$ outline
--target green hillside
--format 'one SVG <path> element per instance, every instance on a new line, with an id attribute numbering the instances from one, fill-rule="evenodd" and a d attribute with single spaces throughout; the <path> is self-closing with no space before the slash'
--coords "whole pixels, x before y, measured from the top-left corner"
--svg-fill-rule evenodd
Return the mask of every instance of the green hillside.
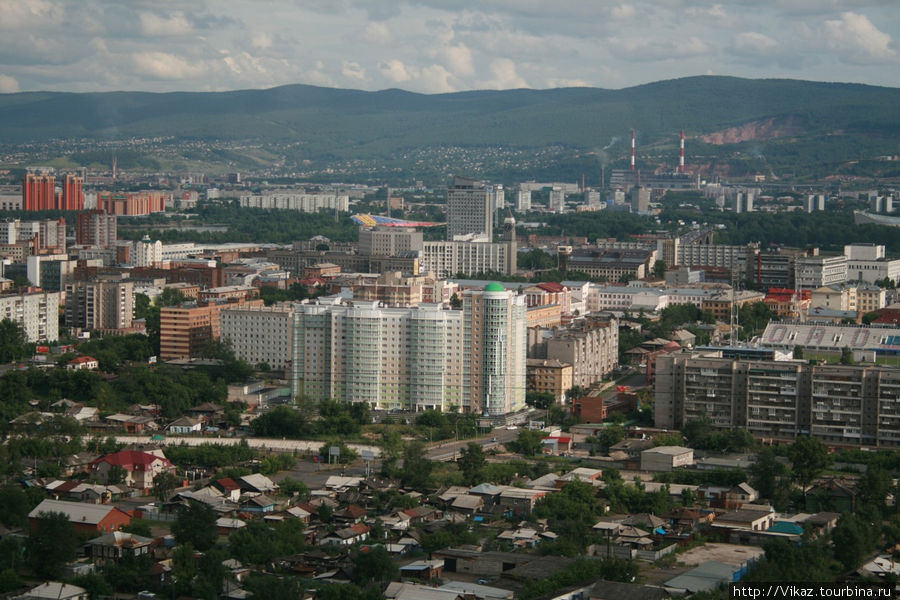
<path id="1" fill-rule="evenodd" d="M 122 139 L 132 137 L 170 137 L 199 140 L 261 140 L 292 145 L 295 153 L 310 157 L 363 158 L 392 158 L 405 150 L 435 146 L 538 148 L 554 145 L 590 150 L 605 147 L 614 136 L 621 139 L 612 158 L 623 158 L 631 128 L 636 129 L 642 151 L 657 144 L 673 145 L 680 128 L 688 132 L 693 148 L 720 155 L 724 147 L 700 144 L 697 136 L 764 121 L 759 140 L 766 143 L 765 154 L 771 161 L 797 154 L 785 144 L 818 149 L 827 162 L 857 159 L 884 153 L 900 153 L 897 140 L 900 129 L 900 89 L 789 80 L 758 80 L 705 76 L 658 82 L 620 90 L 581 88 L 538 90 L 482 91 L 429 95 L 393 90 L 370 92 L 293 85 L 270 89 L 211 93 L 24 93 L 0 95 L 0 129 L 5 143 L 40 142 L 55 138 Z M 790 135 L 776 135 L 764 130 L 790 125 Z"/>

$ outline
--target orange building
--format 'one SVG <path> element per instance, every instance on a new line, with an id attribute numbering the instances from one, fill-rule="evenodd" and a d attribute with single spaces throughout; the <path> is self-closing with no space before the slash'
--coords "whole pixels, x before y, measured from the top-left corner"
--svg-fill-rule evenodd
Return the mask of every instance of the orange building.
<path id="1" fill-rule="evenodd" d="M 59 210 L 65 210 L 70 211 L 83 209 L 84 202 L 83 187 L 83 178 L 69 174 L 64 176 L 61 194 L 56 193 L 56 178 L 51 175 L 39 175 L 28 173 L 23 180 L 22 195 L 22 209 L 26 211 Z"/>
<path id="2" fill-rule="evenodd" d="M 112 215 L 143 215 L 155 212 L 164 212 L 168 200 L 172 197 L 164 193 L 144 191 L 135 193 L 124 193 L 102 192 L 98 193 L 98 208 Z"/>
<path id="3" fill-rule="evenodd" d="M 160 315 L 160 354 L 162 360 L 170 360 L 197 357 L 206 344 L 211 340 L 219 340 L 221 333 L 221 310 L 225 307 L 239 306 L 254 307 L 263 307 L 265 302 L 261 299 L 229 298 L 227 302 L 208 302 L 186 303 L 176 306 L 162 308 Z"/>
<path id="4" fill-rule="evenodd" d="M 55 206 L 55 177 L 50 175 L 37 175 L 29 173 L 25 175 L 22 191 L 22 210 L 29 211 L 52 210 Z"/>

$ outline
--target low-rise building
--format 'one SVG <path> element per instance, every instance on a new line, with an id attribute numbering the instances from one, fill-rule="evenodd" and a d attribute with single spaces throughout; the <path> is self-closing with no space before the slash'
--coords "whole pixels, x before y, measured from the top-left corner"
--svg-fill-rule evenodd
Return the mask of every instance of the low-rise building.
<path id="1" fill-rule="evenodd" d="M 679 446 L 661 446 L 653 448 L 647 449 L 641 452 L 641 470 L 654 471 L 671 471 L 677 468 L 692 465 L 694 461 L 693 456 L 693 449 Z"/>

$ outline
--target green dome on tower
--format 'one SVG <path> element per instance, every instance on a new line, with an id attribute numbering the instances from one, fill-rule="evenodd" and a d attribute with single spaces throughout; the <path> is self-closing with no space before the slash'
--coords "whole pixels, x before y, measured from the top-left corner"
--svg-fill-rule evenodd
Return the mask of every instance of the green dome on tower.
<path id="1" fill-rule="evenodd" d="M 486 286 L 484 291 L 489 292 L 502 292 L 506 291 L 503 285 L 497 282 L 492 282 Z"/>

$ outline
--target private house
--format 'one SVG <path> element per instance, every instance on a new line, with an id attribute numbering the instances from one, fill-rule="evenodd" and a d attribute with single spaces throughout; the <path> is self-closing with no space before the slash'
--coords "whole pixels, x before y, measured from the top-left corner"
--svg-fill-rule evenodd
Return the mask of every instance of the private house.
<path id="1" fill-rule="evenodd" d="M 279 486 L 267 477 L 259 473 L 255 473 L 250 475 L 239 477 L 237 482 L 240 486 L 242 491 L 256 492 L 266 494 L 278 492 Z"/>
<path id="2" fill-rule="evenodd" d="M 213 482 L 211 485 L 220 491 L 221 491 L 224 497 L 233 502 L 238 502 L 241 494 L 241 486 L 231 478 L 224 478 Z"/>
<path id="3" fill-rule="evenodd" d="M 86 549 L 93 562 L 101 565 L 107 562 L 115 562 L 125 557 L 137 557 L 151 553 L 152 539 L 120 531 L 112 531 L 99 537 L 89 540 L 86 544 Z"/>
<path id="4" fill-rule="evenodd" d="M 220 535 L 224 536 L 228 536 L 232 533 L 246 526 L 246 522 L 240 519 L 225 517 L 219 517 L 216 522 L 216 526 Z"/>
<path id="5" fill-rule="evenodd" d="M 730 488 L 725 494 L 725 508 L 733 509 L 737 509 L 746 504 L 752 503 L 759 499 L 759 493 L 747 483 L 743 482 Z"/>
<path id="6" fill-rule="evenodd" d="M 240 504 L 241 510 L 244 511 L 254 513 L 270 513 L 275 511 L 276 501 L 270 497 L 264 494 L 260 494 L 245 498 Z"/>
<path id="7" fill-rule="evenodd" d="M 747 530 L 754 531 L 767 531 L 775 522 L 775 513 L 770 511 L 762 511 L 742 509 L 720 515 L 714 520 L 713 527 Z"/>
<path id="8" fill-rule="evenodd" d="M 842 479 L 830 479 L 824 482 L 814 485 L 807 490 L 806 497 L 806 511 L 811 512 L 823 511 L 850 512 L 855 509 L 858 492 L 854 484 Z"/>
<path id="9" fill-rule="evenodd" d="M 163 456 L 135 450 L 123 450 L 118 452 L 100 457 L 91 464 L 91 472 L 96 475 L 102 482 L 108 483 L 111 471 L 116 468 L 121 469 L 122 481 L 128 486 L 142 489 L 147 494 L 152 487 L 154 478 L 159 474 L 165 472 L 175 473 L 175 467 L 168 459 Z"/>
<path id="10" fill-rule="evenodd" d="M 99 367 L 99 363 L 97 359 L 87 355 L 83 355 L 73 359 L 67 363 L 66 368 L 68 370 L 97 370 Z"/>
<path id="11" fill-rule="evenodd" d="M 64 514 L 77 531 L 91 534 L 117 531 L 131 522 L 131 515 L 113 506 L 54 500 L 44 500 L 28 514 L 32 529 L 42 513 L 60 513 Z"/>
<path id="12" fill-rule="evenodd" d="M 444 559 L 434 559 L 430 560 L 419 560 L 400 567 L 400 576 L 402 577 L 426 581 L 430 581 L 441 578 L 443 573 L 444 563 Z"/>
<path id="13" fill-rule="evenodd" d="M 362 524 L 354 524 L 352 526 L 338 530 L 320 540 L 320 544 L 333 544 L 347 546 L 362 542 L 368 539 L 370 530 L 369 526 Z"/>
<path id="14" fill-rule="evenodd" d="M 168 425 L 167 431 L 172 434 L 194 434 L 202 432 L 202 421 L 199 419 L 186 416 L 182 416 Z"/>
<path id="15" fill-rule="evenodd" d="M 89 600 L 90 595 L 86 589 L 70 584 L 52 581 L 42 583 L 16 598 L 23 600 Z"/>
<path id="16" fill-rule="evenodd" d="M 548 491 L 523 488 L 507 487 L 500 493 L 498 505 L 505 511 L 511 511 L 516 515 L 525 515 L 530 513 L 534 508 L 536 503 L 548 493 Z"/>

